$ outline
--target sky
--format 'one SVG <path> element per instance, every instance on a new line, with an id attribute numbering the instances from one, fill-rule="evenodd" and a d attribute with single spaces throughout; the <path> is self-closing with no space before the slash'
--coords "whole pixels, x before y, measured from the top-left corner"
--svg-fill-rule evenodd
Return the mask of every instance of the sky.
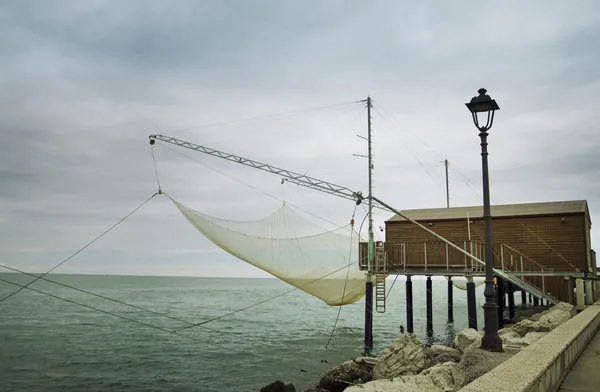
<path id="1" fill-rule="evenodd" d="M 162 189 L 175 200 L 203 213 L 230 220 L 258 220 L 275 212 L 285 200 L 288 205 L 319 217 L 324 228 L 348 224 L 353 214 L 361 221 L 366 210 L 343 199 L 280 182 L 279 177 L 187 150 L 148 144 L 149 134 L 165 134 L 309 175 L 367 193 L 367 160 L 353 155 L 366 153 L 367 116 L 364 98 L 373 98 L 374 195 L 400 209 L 445 207 L 446 197 L 443 160 L 448 159 L 451 206 L 481 205 L 481 170 L 478 134 L 464 105 L 483 86 L 500 106 L 489 138 L 491 197 L 494 204 L 587 199 L 593 222 L 600 222 L 599 145 L 599 78 L 600 4 L 596 1 L 411 2 L 407 1 L 174 1 L 10 1 L 0 4 L 0 263 L 27 271 L 47 271 L 94 239 L 153 195 L 158 187 L 152 156 L 153 152 Z M 159 194 L 119 225 L 55 271 L 66 273 L 266 277 L 265 273 L 225 253 L 197 232 L 166 196 Z M 374 225 L 379 226 L 392 215 L 377 210 Z M 592 247 L 600 242 L 600 231 L 593 226 Z"/>

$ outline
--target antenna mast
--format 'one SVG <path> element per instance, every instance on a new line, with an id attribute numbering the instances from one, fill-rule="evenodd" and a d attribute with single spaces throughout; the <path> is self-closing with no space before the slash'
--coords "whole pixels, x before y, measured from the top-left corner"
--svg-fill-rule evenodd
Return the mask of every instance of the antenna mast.
<path id="1" fill-rule="evenodd" d="M 449 170 L 448 172 L 449 166 L 449 162 L 446 158 L 444 162 L 445 166 L 445 170 L 446 188 L 446 198 L 447 208 L 450 208 L 450 202 L 449 183 Z"/>
<path id="2" fill-rule="evenodd" d="M 367 99 L 368 132 L 368 213 L 369 225 L 368 229 L 369 233 L 368 256 L 368 274 L 370 278 L 373 266 L 372 263 L 373 262 L 374 244 L 373 215 L 372 217 L 373 203 L 372 197 L 373 195 L 373 179 L 372 142 L 372 125 L 371 112 L 372 102 L 370 96 Z"/>

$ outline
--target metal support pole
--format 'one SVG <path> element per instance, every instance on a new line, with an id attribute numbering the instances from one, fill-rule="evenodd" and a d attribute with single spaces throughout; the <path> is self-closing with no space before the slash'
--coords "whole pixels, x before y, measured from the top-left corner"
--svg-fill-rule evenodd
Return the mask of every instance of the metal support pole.
<path id="1" fill-rule="evenodd" d="M 448 322 L 450 323 L 454 321 L 453 316 L 453 286 L 452 277 L 448 277 L 447 287 L 447 291 L 448 295 L 447 294 L 448 300 Z"/>
<path id="2" fill-rule="evenodd" d="M 414 333 L 413 320 L 413 302 L 412 283 L 411 276 L 407 274 L 406 287 L 406 311 L 407 317 L 406 315 L 407 333 Z"/>
<path id="3" fill-rule="evenodd" d="M 373 299 L 373 287 L 372 278 L 373 266 L 374 244 L 373 219 L 372 214 L 373 207 L 372 182 L 372 171 L 373 167 L 372 160 L 372 142 L 371 109 L 372 103 L 370 97 L 367 97 L 368 137 L 368 187 L 369 191 L 368 198 L 368 232 L 369 236 L 368 247 L 368 266 L 366 286 L 365 311 L 365 328 L 364 335 L 366 355 L 370 354 L 373 346 L 373 333 L 372 335 L 373 319 L 372 305 Z"/>
<path id="4" fill-rule="evenodd" d="M 475 283 L 471 280 L 466 283 L 467 295 L 468 317 L 468 327 L 477 330 L 477 323 L 476 304 L 475 287 Z"/>
<path id="5" fill-rule="evenodd" d="M 504 286 L 504 282 L 501 277 L 496 277 L 497 284 L 496 289 L 496 300 L 497 308 L 498 326 L 499 330 L 503 326 L 504 314 L 504 292 L 503 288 Z"/>
<path id="6" fill-rule="evenodd" d="M 427 326 L 427 330 L 432 332 L 433 328 L 433 320 L 432 297 L 432 281 L 431 276 L 427 276 L 426 285 L 426 308 Z"/>
<path id="7" fill-rule="evenodd" d="M 491 220 L 491 212 L 488 163 L 487 138 L 488 135 L 486 127 L 481 127 L 480 130 L 482 165 L 483 179 L 483 218 L 484 224 L 485 260 L 485 290 L 484 288 L 485 304 L 483 305 L 484 313 L 484 322 L 485 328 L 484 335 L 481 342 L 481 348 L 492 351 L 502 351 L 502 341 L 498 334 L 498 327 L 499 323 L 498 316 L 498 307 L 495 301 L 496 291 L 493 284 L 493 242 Z"/>
<path id="8" fill-rule="evenodd" d="M 366 284 L 367 292 L 366 290 L 365 305 L 365 325 L 364 348 L 364 355 L 368 357 L 371 353 L 373 346 L 372 323 L 372 304 L 373 300 L 372 298 L 373 294 L 372 285 L 373 285 L 372 281 L 367 281 Z"/>
<path id="9" fill-rule="evenodd" d="M 514 287 L 512 283 L 513 282 L 507 282 L 508 307 L 509 314 L 508 315 L 509 321 L 510 319 L 511 323 L 515 316 L 515 308 Z"/>

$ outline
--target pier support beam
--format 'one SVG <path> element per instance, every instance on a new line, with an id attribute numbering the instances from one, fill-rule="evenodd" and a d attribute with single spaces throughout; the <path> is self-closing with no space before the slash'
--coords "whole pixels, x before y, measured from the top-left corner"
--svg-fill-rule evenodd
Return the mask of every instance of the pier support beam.
<path id="1" fill-rule="evenodd" d="M 371 279 L 369 278 L 366 283 L 365 310 L 364 338 L 364 355 L 368 357 L 371 353 L 373 346 L 373 335 L 372 331 L 373 311 L 372 313 L 373 305 L 373 284 Z"/>
<path id="2" fill-rule="evenodd" d="M 537 296 L 533 296 L 533 305 L 535 306 L 539 306 L 539 300 Z"/>
<path id="3" fill-rule="evenodd" d="M 527 303 L 527 294 L 525 290 L 523 289 L 521 289 L 521 299 L 522 305 L 526 305 Z"/>
<path id="4" fill-rule="evenodd" d="M 426 285 L 426 311 L 427 317 L 427 331 L 432 331 L 433 329 L 433 320 L 432 297 L 432 281 L 431 276 L 427 276 Z"/>
<path id="5" fill-rule="evenodd" d="M 497 277 L 496 280 L 497 284 L 496 291 L 496 297 L 498 324 L 499 330 L 503 325 L 505 304 L 504 295 L 504 282 L 501 277 Z"/>
<path id="6" fill-rule="evenodd" d="M 406 315 L 407 333 L 414 333 L 413 320 L 413 301 L 412 284 L 411 275 L 407 275 L 406 286 Z"/>
<path id="7" fill-rule="evenodd" d="M 508 306 L 508 318 L 511 322 L 514 319 L 515 315 L 515 308 L 514 287 L 512 283 L 513 282 L 508 282 L 507 284 Z"/>
<path id="8" fill-rule="evenodd" d="M 529 304 L 532 304 L 533 302 L 533 297 L 531 293 L 529 293 Z"/>
<path id="9" fill-rule="evenodd" d="M 453 316 L 453 286 L 452 277 L 448 277 L 447 285 L 448 309 L 448 322 L 450 323 L 454 321 Z"/>
<path id="10" fill-rule="evenodd" d="M 475 284 L 472 279 L 472 277 L 467 277 L 468 281 L 466 285 L 467 291 L 468 320 L 468 327 L 477 330 L 477 322 L 476 305 L 475 288 Z"/>

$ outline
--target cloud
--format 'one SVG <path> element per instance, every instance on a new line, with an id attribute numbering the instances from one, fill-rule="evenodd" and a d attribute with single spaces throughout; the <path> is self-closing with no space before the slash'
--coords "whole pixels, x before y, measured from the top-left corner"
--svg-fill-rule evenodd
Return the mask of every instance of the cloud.
<path id="1" fill-rule="evenodd" d="M 201 2 L 93 1 L 84 3 L 39 1 L 6 3 L 0 9 L 3 20 L 0 74 L 0 247 L 2 260 L 47 268 L 88 243 L 142 203 L 158 189 L 147 135 L 163 133 L 338 183 L 366 193 L 366 161 L 351 155 L 365 153 L 366 121 L 364 103 L 353 103 L 317 110 L 301 110 L 374 97 L 373 123 L 376 194 L 402 209 L 445 206 L 443 159 L 449 159 L 452 205 L 480 204 L 479 139 L 463 104 L 483 85 L 498 101 L 501 108 L 490 136 L 492 200 L 499 203 L 588 198 L 593 221 L 600 215 L 596 178 L 600 164 L 595 155 L 599 74 L 597 70 L 600 8 L 594 1 L 581 1 L 576 8 L 562 2 L 507 2 L 457 7 L 454 3 L 383 2 L 351 5 L 345 2 L 287 4 L 265 1 Z M 278 177 L 185 150 L 178 149 L 201 163 L 196 163 L 157 144 L 154 151 L 162 187 L 170 195 L 197 210 L 228 219 L 259 219 L 278 209 L 281 199 L 340 225 L 347 224 L 354 211 L 353 203 L 280 182 Z M 62 270 L 101 273 L 202 273 L 225 274 L 232 268 L 251 274 L 253 270 L 231 257 L 216 266 L 209 261 L 221 252 L 189 225 L 168 199 L 159 195 L 123 223 L 88 248 Z M 39 249 L 46 252 L 42 258 L 24 254 L 20 249 Z M 376 212 L 376 227 L 390 215 Z M 296 114 L 261 117 L 293 110 Z M 204 270 L 193 263 L 205 261 Z M 591 243 L 600 241 L 595 231 Z M 158 257 L 173 258 L 169 264 Z M 233 121 L 257 117 L 254 121 Z"/>

